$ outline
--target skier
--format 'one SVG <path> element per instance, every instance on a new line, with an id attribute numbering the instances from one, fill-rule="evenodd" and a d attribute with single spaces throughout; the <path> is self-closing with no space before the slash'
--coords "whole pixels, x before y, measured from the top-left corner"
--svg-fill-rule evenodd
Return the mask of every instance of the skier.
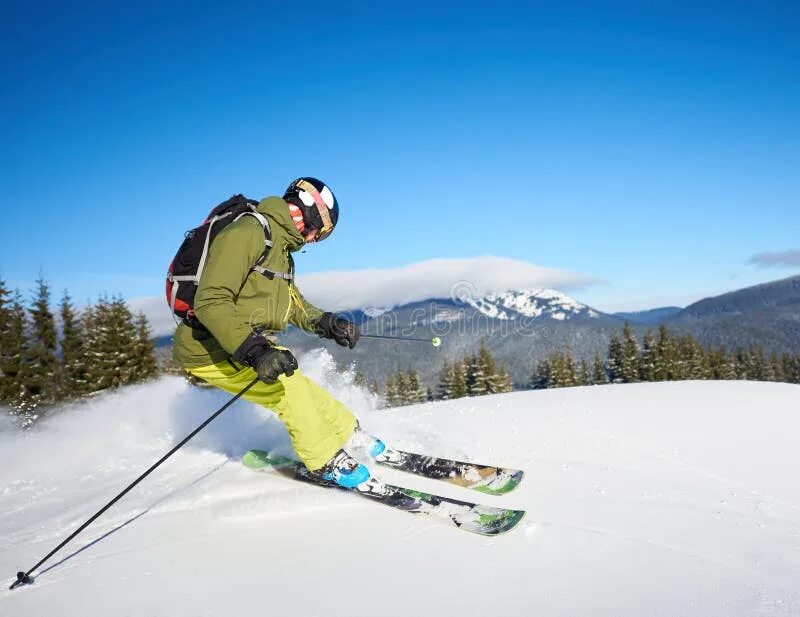
<path id="1" fill-rule="evenodd" d="M 361 430 L 353 413 L 320 386 L 300 372 L 296 358 L 290 350 L 277 344 L 273 334 L 284 330 L 288 323 L 353 349 L 361 334 L 356 324 L 330 312 L 325 312 L 305 300 L 295 285 L 292 254 L 305 245 L 319 242 L 330 235 L 338 221 L 339 209 L 335 196 L 326 184 L 310 176 L 293 181 L 282 197 L 268 197 L 259 202 L 255 212 L 267 219 L 272 243 L 263 262 L 259 261 L 265 250 L 265 229 L 255 216 L 242 216 L 223 229 L 210 245 L 195 294 L 193 310 L 195 319 L 182 321 L 174 334 L 173 355 L 176 362 L 195 377 L 231 393 L 237 393 L 257 377 L 261 380 L 244 395 L 246 399 L 274 411 L 286 427 L 297 454 L 310 471 L 347 488 L 356 488 L 369 480 L 371 472 L 350 455 L 352 451 L 363 450 L 376 457 L 384 450 L 383 442 Z"/>

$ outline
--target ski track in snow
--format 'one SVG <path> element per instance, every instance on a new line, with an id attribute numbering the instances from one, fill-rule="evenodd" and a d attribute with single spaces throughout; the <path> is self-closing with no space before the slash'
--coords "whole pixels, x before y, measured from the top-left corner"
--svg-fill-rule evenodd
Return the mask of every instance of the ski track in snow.
<path id="1" fill-rule="evenodd" d="M 440 615 L 531 614 L 575 616 L 800 616 L 800 487 L 795 479 L 800 460 L 795 441 L 800 421 L 800 388 L 791 385 L 724 382 L 625 385 L 518 393 L 379 411 L 372 396 L 353 386 L 353 374 L 337 374 L 329 355 L 319 350 L 300 358 L 305 371 L 357 412 L 363 426 L 401 449 L 524 469 L 527 477 L 515 492 L 496 498 L 388 469 L 376 470 L 387 481 L 491 505 L 526 508 L 528 515 L 514 532 L 494 539 L 475 536 L 350 496 L 246 469 L 237 461 L 249 447 L 292 453 L 285 431 L 276 419 L 247 403 L 239 402 L 41 568 L 34 586 L 8 592 L 15 571 L 31 566 L 227 399 L 223 393 L 193 388 L 174 378 L 101 396 L 49 418 L 34 430 L 20 436 L 4 418 L 0 423 L 0 571 L 9 581 L 0 591 L 0 615 L 238 615 L 255 610 L 296 615 L 373 615 L 378 604 L 382 615 Z M 355 592 L 341 593 L 341 579 L 352 576 L 363 585 Z M 400 592 L 405 602 L 385 604 L 386 594 Z"/>

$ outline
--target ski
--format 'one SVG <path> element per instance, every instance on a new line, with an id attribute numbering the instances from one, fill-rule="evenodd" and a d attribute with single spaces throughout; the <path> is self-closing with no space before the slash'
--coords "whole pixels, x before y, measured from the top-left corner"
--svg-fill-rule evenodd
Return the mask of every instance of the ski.
<path id="1" fill-rule="evenodd" d="M 385 450 L 375 459 L 378 464 L 431 479 L 442 480 L 454 485 L 492 495 L 500 495 L 510 492 L 519 485 L 525 472 L 520 470 L 470 463 L 402 451 L 386 446 Z"/>
<path id="2" fill-rule="evenodd" d="M 415 514 L 428 516 L 449 526 L 481 535 L 492 536 L 505 533 L 515 528 L 525 515 L 524 511 L 493 507 L 448 498 L 384 483 L 373 477 L 356 489 L 346 489 L 333 482 L 327 481 L 311 473 L 301 462 L 281 456 L 271 456 L 268 452 L 260 450 L 250 450 L 242 458 L 242 463 L 251 469 L 275 472 L 284 477 L 326 488 L 333 488 L 354 493 L 397 509 Z"/>

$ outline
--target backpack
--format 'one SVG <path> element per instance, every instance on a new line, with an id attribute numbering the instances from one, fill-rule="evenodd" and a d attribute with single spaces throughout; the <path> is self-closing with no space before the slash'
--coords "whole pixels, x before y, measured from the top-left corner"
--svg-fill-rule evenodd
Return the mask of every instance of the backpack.
<path id="1" fill-rule="evenodd" d="M 265 236 L 265 244 L 263 252 L 251 269 L 271 279 L 277 276 L 289 280 L 293 279 L 293 267 L 286 273 L 274 272 L 261 267 L 272 245 L 270 228 L 267 219 L 255 209 L 259 203 L 238 194 L 214 207 L 201 225 L 186 232 L 184 240 L 169 266 L 166 281 L 166 299 L 176 320 L 181 320 L 194 329 L 206 330 L 194 313 L 194 299 L 208 255 L 209 249 L 215 237 L 231 223 L 245 216 L 252 216 L 258 220 L 263 228 Z"/>

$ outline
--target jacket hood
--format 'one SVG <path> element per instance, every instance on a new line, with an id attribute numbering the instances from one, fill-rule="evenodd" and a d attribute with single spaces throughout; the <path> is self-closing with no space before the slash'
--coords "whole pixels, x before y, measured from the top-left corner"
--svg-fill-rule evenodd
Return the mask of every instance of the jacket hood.
<path id="1" fill-rule="evenodd" d="M 285 240 L 290 251 L 298 251 L 305 243 L 305 239 L 296 228 L 289 211 L 288 205 L 282 198 L 273 196 L 263 199 L 257 207 L 257 211 L 269 218 L 272 227 L 274 240 L 278 234 Z M 273 229 L 276 225 L 279 229 Z"/>

